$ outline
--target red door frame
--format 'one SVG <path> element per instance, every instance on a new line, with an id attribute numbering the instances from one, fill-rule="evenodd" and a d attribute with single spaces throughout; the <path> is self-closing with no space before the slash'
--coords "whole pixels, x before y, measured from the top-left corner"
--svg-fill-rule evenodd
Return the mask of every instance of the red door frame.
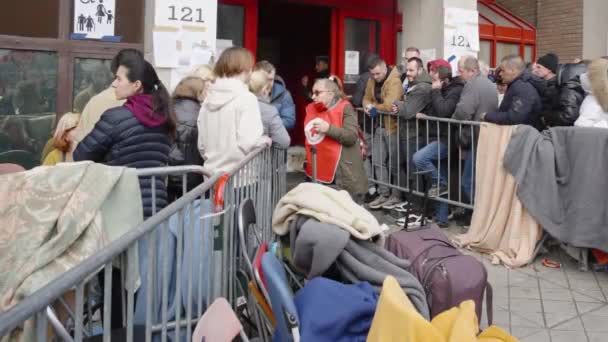
<path id="1" fill-rule="evenodd" d="M 345 10 L 337 8 L 333 10 L 332 21 L 332 55 L 331 72 L 342 78 L 344 77 L 345 55 L 345 24 L 346 18 L 350 18 L 368 20 L 373 20 L 379 22 L 379 37 L 383 37 L 378 41 L 378 53 L 387 63 L 391 65 L 395 63 L 396 49 L 396 26 L 395 22 L 396 16 L 390 15 L 375 14 L 364 11 Z M 374 39 L 370 40 L 370 44 L 375 44 L 375 37 L 376 33 L 374 28 L 370 34 L 374 34 Z"/>
<path id="2" fill-rule="evenodd" d="M 244 36 L 244 47 L 251 51 L 255 57 L 257 50 L 257 43 L 258 21 L 258 0 L 219 0 L 220 3 L 231 5 L 236 5 L 244 7 L 245 11 Z"/>
<path id="3" fill-rule="evenodd" d="M 371 8 L 362 1 L 354 2 L 350 0 L 341 1 L 337 0 L 332 1 L 322 0 L 286 0 L 293 2 L 315 5 L 327 5 L 332 6 L 332 12 L 330 32 L 331 37 L 330 58 L 330 71 L 343 79 L 344 69 L 344 57 L 345 18 L 353 18 L 378 21 L 380 25 L 379 39 L 378 53 L 390 64 L 395 64 L 396 48 L 396 28 L 401 23 L 398 23 L 399 16 L 395 15 L 397 11 L 397 2 L 390 0 L 379 0 L 386 8 L 393 7 L 385 13 L 379 13 L 379 8 Z M 244 46 L 255 54 L 257 50 L 258 16 L 258 0 L 219 0 L 220 3 L 243 6 L 245 10 L 244 37 Z"/>
<path id="4" fill-rule="evenodd" d="M 345 18 L 353 18 L 369 20 L 376 20 L 380 23 L 379 42 L 378 52 L 380 56 L 386 60 L 388 64 L 394 64 L 396 55 L 396 37 L 401 25 L 401 16 L 397 12 L 397 2 L 388 0 L 377 0 L 373 8 L 363 0 L 284 0 L 289 2 L 328 6 L 332 6 L 331 28 L 330 71 L 343 79 L 345 58 L 344 54 Z M 499 41 L 519 43 L 522 57 L 526 45 L 532 46 L 533 61 L 536 57 L 536 31 L 534 27 L 519 18 L 514 19 L 512 14 L 508 13 L 504 8 L 496 4 L 494 0 L 478 0 L 499 15 L 520 28 L 510 28 L 498 27 L 494 24 L 480 24 L 480 39 L 491 41 L 491 64 L 496 65 L 496 45 Z M 220 3 L 243 6 L 245 10 L 244 37 L 244 46 L 255 54 L 257 50 L 258 18 L 258 0 L 219 0 Z"/>

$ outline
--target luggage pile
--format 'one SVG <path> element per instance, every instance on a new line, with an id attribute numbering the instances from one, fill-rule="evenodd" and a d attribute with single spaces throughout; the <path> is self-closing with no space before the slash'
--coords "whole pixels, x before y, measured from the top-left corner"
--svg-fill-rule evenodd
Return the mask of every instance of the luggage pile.
<path id="1" fill-rule="evenodd" d="M 473 257 L 464 255 L 457 249 L 437 226 L 425 223 L 410 231 L 406 229 L 387 235 L 388 228 L 379 224 L 373 215 L 350 199 L 347 193 L 320 184 L 302 183 L 285 195 L 278 203 L 273 214 L 272 227 L 278 239 L 270 244 L 261 243 L 253 252 L 246 244 L 246 231 L 252 220 L 243 219 L 243 212 L 254 211 L 241 205 L 239 219 L 242 242 L 241 251 L 249 266 L 252 281 L 249 285 L 250 298 L 256 306 L 246 316 L 256 317 L 262 327 L 270 332 L 274 341 L 491 341 L 517 341 L 506 332 L 492 324 L 492 292 L 484 265 Z M 484 298 L 489 327 L 481 332 L 479 328 Z"/>

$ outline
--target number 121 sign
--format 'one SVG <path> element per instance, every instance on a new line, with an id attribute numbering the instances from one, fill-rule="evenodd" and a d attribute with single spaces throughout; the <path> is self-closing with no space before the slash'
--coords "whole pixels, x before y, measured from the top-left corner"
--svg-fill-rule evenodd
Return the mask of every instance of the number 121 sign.
<path id="1" fill-rule="evenodd" d="M 215 40 L 217 21 L 217 0 L 156 0 L 155 17 L 155 26 L 170 27 L 189 30 L 193 29 L 211 34 Z"/>

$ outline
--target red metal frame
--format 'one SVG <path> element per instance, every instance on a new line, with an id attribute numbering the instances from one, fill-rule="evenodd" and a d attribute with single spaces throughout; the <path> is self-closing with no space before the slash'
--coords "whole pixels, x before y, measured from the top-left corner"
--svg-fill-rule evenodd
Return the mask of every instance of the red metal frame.
<path id="1" fill-rule="evenodd" d="M 331 70 L 343 79 L 345 58 L 344 54 L 345 48 L 345 22 L 346 18 L 351 18 L 377 21 L 379 24 L 379 36 L 384 38 L 379 40 L 378 49 L 378 54 L 389 64 L 395 64 L 396 48 L 396 39 L 395 20 L 396 16 L 392 14 L 391 15 L 375 14 L 364 11 L 358 11 L 338 9 L 334 9 L 337 23 L 336 27 L 332 24 L 332 42 L 334 37 L 337 41 L 337 51 L 332 51 L 334 54 L 331 59 L 337 59 L 336 68 Z M 375 46 L 376 33 L 375 28 L 369 33 L 374 35 L 374 40 L 370 39 L 370 47 Z"/>
<path id="2" fill-rule="evenodd" d="M 495 23 L 490 19 L 479 12 L 479 16 L 492 24 L 479 24 L 480 30 L 480 40 L 491 41 L 491 57 L 490 66 L 495 67 L 498 61 L 496 59 L 496 47 L 498 42 L 513 43 L 518 43 L 520 56 L 524 57 L 526 45 L 532 46 L 532 60 L 536 60 L 536 30 L 533 26 L 522 19 L 512 14 L 503 7 L 495 3 L 495 0 L 478 0 L 478 2 L 486 6 L 492 11 L 515 26 L 517 28 L 500 26 Z"/>
<path id="3" fill-rule="evenodd" d="M 289 2 L 332 7 L 331 28 L 330 68 L 331 72 L 343 78 L 344 62 L 344 57 L 345 18 L 352 18 L 371 20 L 379 21 L 379 36 L 383 38 L 379 40 L 378 53 L 390 64 L 395 64 L 397 32 L 402 31 L 402 15 L 397 12 L 397 1 L 391 0 L 375 0 L 372 6 L 369 0 L 282 0 Z M 532 46 L 532 59 L 536 60 L 536 29 L 524 20 L 512 14 L 493 0 L 478 0 L 478 2 L 486 6 L 496 14 L 513 24 L 516 28 L 497 25 L 491 20 L 480 13 L 479 15 L 492 24 L 479 24 L 481 40 L 491 41 L 491 67 L 496 66 L 496 46 L 498 42 L 513 43 L 518 43 L 520 54 L 523 58 L 526 45 Z M 257 50 L 258 12 L 258 0 L 218 0 L 222 3 L 243 6 L 245 10 L 245 19 L 244 46 L 255 54 Z M 370 39 L 370 45 L 374 45 L 376 32 L 370 32 Z"/>

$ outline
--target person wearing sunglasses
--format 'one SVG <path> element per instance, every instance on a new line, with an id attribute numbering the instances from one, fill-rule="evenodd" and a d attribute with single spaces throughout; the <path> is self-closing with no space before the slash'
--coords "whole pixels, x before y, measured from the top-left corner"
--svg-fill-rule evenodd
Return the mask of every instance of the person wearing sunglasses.
<path id="1" fill-rule="evenodd" d="M 325 79 L 320 79 L 315 82 L 312 89 L 312 96 L 313 102 L 307 106 L 305 119 L 304 121 L 306 138 L 306 175 L 312 179 L 312 163 L 315 162 L 317 170 L 316 181 L 321 183 L 335 185 L 339 188 L 348 191 L 355 201 L 361 201 L 362 197 L 368 190 L 368 184 L 359 147 L 357 114 L 349 101 L 345 99 L 340 80 L 335 75 Z M 315 160 L 313 162 L 312 149 L 313 145 L 317 151 Z"/>

